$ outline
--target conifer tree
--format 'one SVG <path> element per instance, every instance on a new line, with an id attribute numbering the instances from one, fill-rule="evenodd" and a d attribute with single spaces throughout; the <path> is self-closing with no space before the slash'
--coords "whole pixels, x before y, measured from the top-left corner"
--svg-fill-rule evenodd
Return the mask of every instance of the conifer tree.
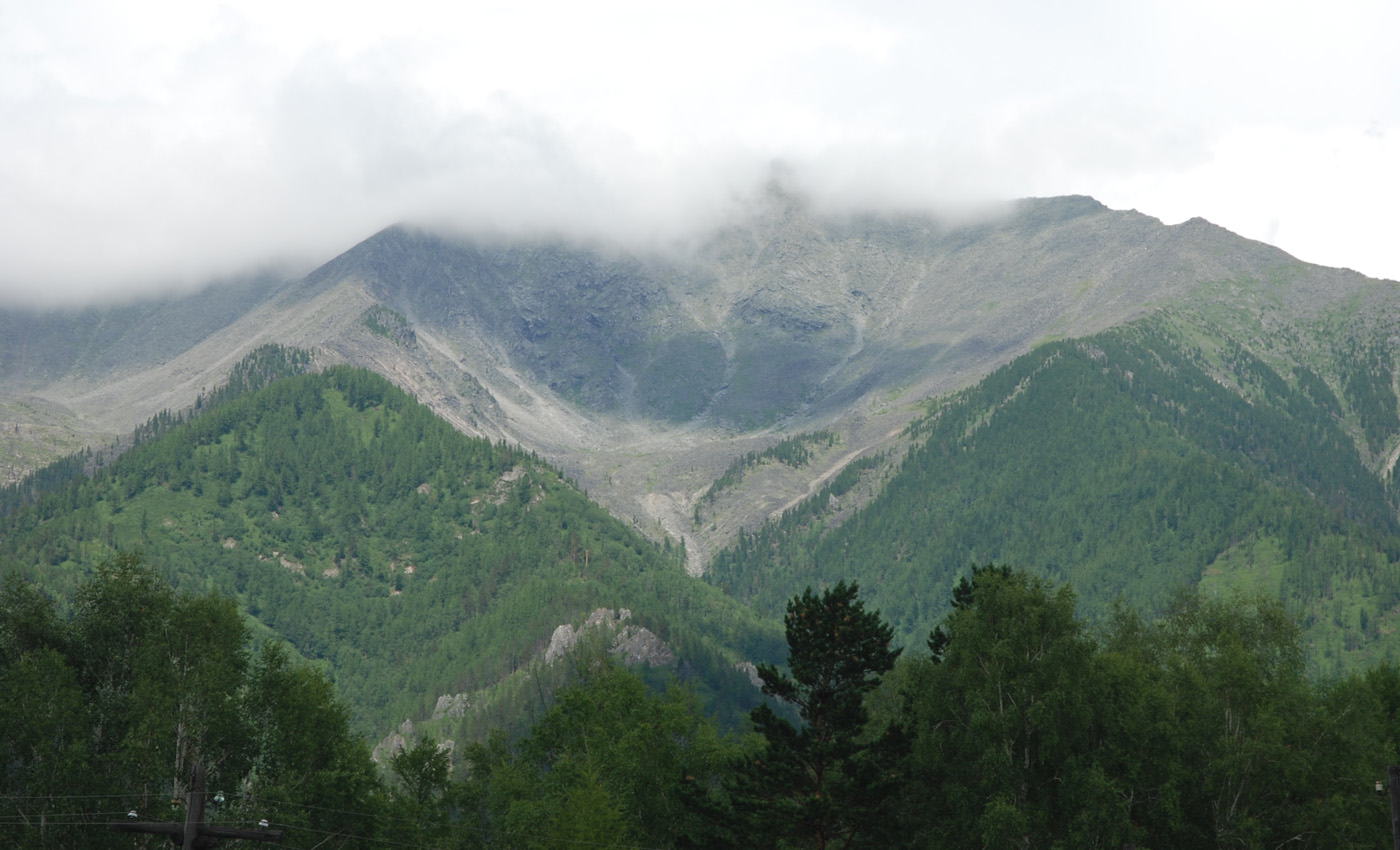
<path id="1" fill-rule="evenodd" d="M 856 585 L 842 582 L 819 595 L 809 589 L 789 603 L 785 620 L 790 673 L 783 673 L 768 664 L 758 666 L 764 692 L 795 707 L 803 723 L 799 730 L 765 704 L 755 709 L 750 717 L 767 746 L 737 771 L 731 791 L 736 827 L 734 837 L 757 846 L 848 848 L 890 845 L 894 824 L 889 809 L 905 744 L 903 732 L 894 725 L 878 735 L 869 735 L 865 697 L 892 667 L 901 650 L 891 648 L 892 630 L 876 612 L 865 610 Z"/>

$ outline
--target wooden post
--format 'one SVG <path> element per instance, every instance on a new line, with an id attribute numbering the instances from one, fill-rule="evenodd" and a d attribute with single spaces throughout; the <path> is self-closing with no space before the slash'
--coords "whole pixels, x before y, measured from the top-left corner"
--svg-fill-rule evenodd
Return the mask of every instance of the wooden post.
<path id="1" fill-rule="evenodd" d="M 1391 807 L 1392 840 L 1395 850 L 1400 850 L 1400 766 L 1390 765 L 1388 769 L 1390 807 Z"/>
<path id="2" fill-rule="evenodd" d="M 183 841 L 181 850 L 195 850 L 195 841 L 204 822 L 204 814 L 206 790 L 206 770 L 200 762 L 193 766 L 191 786 L 187 795 L 186 816 L 184 827 Z"/>
<path id="3" fill-rule="evenodd" d="M 179 844 L 183 850 L 208 850 L 217 846 L 219 839 L 223 838 L 274 843 L 280 843 L 283 838 L 282 830 L 244 830 L 209 826 L 204 823 L 204 814 L 206 791 L 206 773 L 202 764 L 196 764 L 193 771 L 191 788 L 187 796 L 185 823 L 158 823 L 110 821 L 107 828 L 114 831 L 170 835 L 172 843 Z"/>

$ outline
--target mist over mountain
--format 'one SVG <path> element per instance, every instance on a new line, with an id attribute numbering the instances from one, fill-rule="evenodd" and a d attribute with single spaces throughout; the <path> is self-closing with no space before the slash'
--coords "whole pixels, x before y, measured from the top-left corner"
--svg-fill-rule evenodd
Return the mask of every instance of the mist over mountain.
<path id="1" fill-rule="evenodd" d="M 254 346 L 272 341 L 316 351 L 321 362 L 366 366 L 399 383 L 464 432 L 517 443 L 556 462 L 613 512 L 654 537 L 687 542 L 692 571 L 702 570 L 714 550 L 806 494 L 855 458 L 891 445 L 929 397 L 961 388 L 1040 343 L 1099 332 L 1172 304 L 1231 300 L 1222 286 L 1244 285 L 1235 302 L 1243 334 L 1268 336 L 1267 322 L 1308 318 L 1330 305 L 1365 302 L 1369 313 L 1384 316 L 1394 290 L 1353 272 L 1312 266 L 1197 219 L 1170 227 L 1140 213 L 1110 210 L 1085 196 L 1023 200 L 990 218 L 824 212 L 775 181 L 740 220 L 674 251 L 642 253 L 564 240 L 483 240 L 400 225 L 377 233 L 299 280 L 260 278 L 120 307 L 52 312 L 0 312 L 0 428 L 12 479 L 65 451 L 116 437 L 159 410 L 187 406 Z M 799 432 L 833 427 L 842 439 L 803 470 L 763 470 L 711 506 L 704 526 L 694 524 L 697 501 L 732 460 Z"/>
<path id="2" fill-rule="evenodd" d="M 749 626 L 723 613 L 730 637 L 682 641 L 717 684 L 755 638 L 806 584 L 857 578 L 907 642 L 918 643 L 947 610 L 948 591 L 972 562 L 1007 561 L 1077 586 L 1092 619 L 1116 599 L 1156 611 L 1180 588 L 1245 589 L 1283 598 L 1306 625 L 1317 663 L 1332 671 L 1396 654 L 1397 504 L 1390 477 L 1400 451 L 1397 351 L 1400 299 L 1395 283 L 1308 264 L 1196 218 L 1174 227 L 1082 197 L 1027 199 L 984 217 L 829 213 L 774 183 L 746 216 L 681 248 L 644 252 L 584 241 L 488 239 L 401 225 L 377 233 L 301 278 L 261 275 L 178 296 L 69 311 L 0 310 L 0 432 L 11 481 L 83 445 L 97 450 L 16 492 L 17 504 L 76 471 L 109 465 L 138 424 L 196 414 L 249 351 L 273 343 L 308 352 L 310 369 L 346 365 L 378 372 L 458 431 L 546 461 L 623 523 L 605 534 L 643 559 L 698 574 L 753 610 Z M 436 717 L 435 703 L 513 705 L 525 697 L 502 676 L 545 649 L 555 628 L 582 629 L 587 611 L 641 606 L 645 623 L 664 631 L 686 593 L 674 579 L 578 595 L 566 578 L 591 545 L 551 553 L 561 582 L 509 598 L 541 615 L 506 626 L 506 650 L 470 669 L 402 668 L 369 644 L 341 647 L 332 622 L 292 614 L 319 592 L 347 610 L 386 605 L 328 589 L 355 562 L 374 591 L 419 598 L 396 567 L 469 532 L 462 518 L 482 510 L 466 491 L 439 521 L 372 543 L 353 543 L 355 500 L 286 502 L 292 482 L 319 474 L 250 452 L 232 473 L 202 455 L 169 461 L 190 474 L 145 476 L 141 492 L 92 491 L 110 519 L 68 518 L 82 544 L 57 546 L 54 521 L 12 541 L 27 553 L 22 569 L 71 570 L 132 539 L 160 541 L 159 565 L 190 561 L 179 547 L 197 544 L 205 562 L 241 558 L 239 597 L 310 656 L 333 660 L 369 729 L 407 718 L 468 731 L 481 717 Z M 316 590 L 289 573 L 270 597 L 256 578 L 260 557 L 302 565 Z M 489 477 L 470 486 L 497 500 L 512 465 L 493 460 Z M 428 645 L 465 647 L 474 632 L 447 621 Z M 125 509 L 131 499 L 171 520 L 157 535 Z M 468 571 L 471 600 L 514 568 Z M 426 474 L 399 487 L 410 501 L 441 490 Z M 291 428 L 288 445 L 318 451 L 310 430 Z M 193 493 L 193 507 L 175 509 L 165 491 Z M 352 537 L 335 543 L 322 525 L 338 521 Z M 292 411 L 309 411 L 340 391 L 328 389 Z M 572 500 L 561 480 L 539 491 Z M 383 634 L 403 637 L 387 612 Z M 404 693 L 383 699 L 390 678 Z"/>

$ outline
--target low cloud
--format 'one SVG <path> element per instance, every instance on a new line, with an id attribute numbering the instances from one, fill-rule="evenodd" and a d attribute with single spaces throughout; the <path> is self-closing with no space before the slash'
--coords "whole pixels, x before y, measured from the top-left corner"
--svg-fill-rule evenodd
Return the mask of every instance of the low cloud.
<path id="1" fill-rule="evenodd" d="M 759 192 L 779 162 L 795 187 L 823 208 L 963 211 L 1019 196 L 1081 193 L 1173 221 L 1199 215 L 1314 260 L 1400 277 L 1400 258 L 1373 226 L 1397 191 L 1391 130 L 1400 120 L 1397 59 L 1379 42 L 1397 13 L 1364 2 L 1335 15 L 1268 12 L 1266 24 L 1187 3 L 1111 9 L 1086 0 L 1046 13 L 1010 2 L 972 8 L 789 3 L 767 6 L 721 2 L 690 10 L 616 0 L 588 6 L 544 3 L 452 10 L 410 3 L 392 19 L 355 2 L 285 9 L 271 2 L 181 4 L 178 15 L 134 4 L 128 12 L 72 0 L 24 8 L 0 34 L 0 302 L 72 302 L 199 285 L 273 262 L 308 269 L 399 220 L 507 237 L 546 233 L 646 247 L 667 245 L 728 220 Z M 1275 61 L 1280 44 L 1296 52 L 1302 71 Z M 1328 145 L 1354 145 L 1344 163 L 1327 154 Z M 1312 32 L 1330 32 L 1336 44 L 1311 41 Z"/>

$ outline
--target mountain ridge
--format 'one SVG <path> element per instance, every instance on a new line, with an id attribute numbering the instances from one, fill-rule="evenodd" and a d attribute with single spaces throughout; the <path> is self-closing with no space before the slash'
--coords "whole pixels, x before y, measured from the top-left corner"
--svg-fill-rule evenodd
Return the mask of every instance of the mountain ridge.
<path id="1" fill-rule="evenodd" d="M 1334 309 L 1382 323 L 1395 314 L 1395 287 L 1348 271 L 1312 266 L 1196 218 L 1170 227 L 1135 211 L 1114 211 L 1084 196 L 1020 200 L 998 217 L 956 222 L 921 215 L 831 214 L 811 209 L 802 199 L 774 190 L 744 218 L 677 252 L 644 254 L 556 240 L 480 241 L 398 224 L 377 233 L 297 281 L 275 281 L 159 302 L 141 316 L 152 337 L 194 312 L 203 320 L 185 337 L 148 344 L 145 358 L 121 354 L 141 347 L 103 337 L 100 325 L 132 321 L 129 314 L 110 311 L 69 334 L 95 356 L 41 373 L 20 356 L 42 331 L 20 311 L 3 312 L 15 334 L 0 346 L 0 419 L 22 431 L 52 435 L 55 449 L 118 435 L 158 411 L 186 406 L 254 345 L 273 342 L 314 350 L 319 362 L 367 366 L 413 393 L 464 433 L 514 442 L 555 462 L 616 514 L 650 536 L 687 543 L 693 573 L 703 570 L 711 554 L 839 471 L 841 464 L 894 445 L 926 399 L 964 387 L 1045 341 L 1095 334 L 1173 304 L 1234 311 L 1240 334 L 1266 337 L 1271 316 L 1294 320 Z M 786 483 L 758 480 L 700 528 L 692 520 L 697 501 L 733 458 L 799 433 L 826 428 L 838 430 L 845 446 Z"/>
<path id="2" fill-rule="evenodd" d="M 630 655 L 682 659 L 680 673 L 703 690 L 734 690 L 739 709 L 756 698 L 746 676 L 733 667 L 740 660 L 775 661 L 778 628 L 684 575 L 681 551 L 634 534 L 536 456 L 517 448 L 463 435 L 378 374 L 342 365 L 315 372 L 304 352 L 267 347 L 239 365 L 253 380 L 214 400 L 189 419 L 151 423 L 149 437 L 89 476 L 70 475 L 27 497 L 0 502 L 0 565 L 63 600 L 100 563 L 140 549 L 151 567 L 184 592 L 216 591 L 238 602 L 259 635 L 277 635 L 305 657 L 325 663 L 354 707 L 359 731 L 382 734 L 408 716 L 423 718 L 440 694 L 495 691 L 518 708 L 536 699 L 530 689 L 563 675 L 540 660 L 559 626 L 600 607 L 627 608 Z M 494 715 L 462 717 L 463 726 L 484 734 L 483 724 L 512 725 L 509 713 L 495 698 L 481 701 Z"/>

